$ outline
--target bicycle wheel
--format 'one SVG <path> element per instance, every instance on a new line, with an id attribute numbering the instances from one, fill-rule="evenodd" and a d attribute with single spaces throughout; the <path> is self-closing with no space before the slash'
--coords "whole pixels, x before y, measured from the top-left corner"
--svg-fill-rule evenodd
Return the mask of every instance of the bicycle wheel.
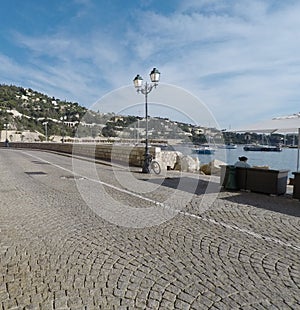
<path id="1" fill-rule="evenodd" d="M 161 169 L 160 164 L 156 161 L 152 161 L 151 163 L 151 167 L 155 174 L 159 174 L 161 173 Z"/>

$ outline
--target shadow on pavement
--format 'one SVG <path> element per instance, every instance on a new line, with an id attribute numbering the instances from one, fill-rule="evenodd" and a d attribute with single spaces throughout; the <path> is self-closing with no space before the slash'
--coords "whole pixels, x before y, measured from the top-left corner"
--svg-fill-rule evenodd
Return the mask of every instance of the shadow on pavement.
<path id="1" fill-rule="evenodd" d="M 219 198 L 225 200 L 239 204 L 252 206 L 258 208 L 283 214 L 298 217 L 300 217 L 300 204 L 299 200 L 292 199 L 291 195 L 277 196 L 272 196 L 264 194 L 257 193 L 251 192 L 235 192 L 235 195 Z"/>
<path id="2" fill-rule="evenodd" d="M 161 178 L 155 179 L 148 179 L 143 181 L 146 181 L 151 182 L 155 184 L 159 184 L 163 186 L 187 192 L 193 194 L 197 195 L 201 195 L 209 193 L 218 193 L 220 189 L 219 183 L 215 182 L 211 180 L 209 181 L 201 179 L 189 177 L 166 177 L 163 181 Z"/>

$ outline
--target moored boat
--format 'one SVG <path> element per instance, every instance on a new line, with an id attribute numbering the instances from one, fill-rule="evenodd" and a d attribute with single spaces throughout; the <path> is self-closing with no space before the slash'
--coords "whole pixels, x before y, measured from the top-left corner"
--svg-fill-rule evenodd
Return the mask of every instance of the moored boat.
<path id="1" fill-rule="evenodd" d="M 230 144 L 232 143 L 229 144 L 219 145 L 218 148 L 225 149 L 236 149 L 237 147 L 237 145 L 235 144 Z"/>
<path id="2" fill-rule="evenodd" d="M 272 152 L 278 152 L 282 151 L 282 148 L 279 146 L 275 146 L 263 145 L 255 144 L 253 145 L 245 145 L 243 149 L 245 150 L 243 151 L 255 151 Z"/>
<path id="3" fill-rule="evenodd" d="M 210 155 L 215 153 L 215 149 L 211 147 L 208 145 L 201 145 L 203 146 L 196 147 L 192 149 L 192 153 L 197 154 L 199 154 Z"/>

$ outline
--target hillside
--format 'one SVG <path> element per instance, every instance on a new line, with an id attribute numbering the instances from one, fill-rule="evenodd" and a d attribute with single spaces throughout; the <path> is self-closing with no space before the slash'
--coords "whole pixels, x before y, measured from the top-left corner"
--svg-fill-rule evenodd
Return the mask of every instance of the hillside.
<path id="1" fill-rule="evenodd" d="M 48 141 L 59 141 L 66 137 L 71 140 L 72 138 L 93 139 L 115 137 L 127 140 L 143 141 L 145 138 L 145 119 L 137 116 L 123 116 L 112 113 L 101 113 L 89 110 L 75 102 L 64 101 L 57 98 L 51 97 L 34 90 L 12 85 L 0 85 L 0 140 L 4 141 L 7 136 L 10 141 L 44 141 L 47 135 Z M 260 143 L 263 137 L 259 134 L 236 133 L 224 132 L 220 133 L 217 129 L 204 127 L 173 121 L 166 118 L 158 118 L 149 117 L 148 132 L 150 140 L 182 140 L 196 144 L 208 143 L 207 138 L 212 143 L 228 143 L 230 142 L 238 144 L 251 143 Z M 296 138 L 292 135 L 287 135 L 273 134 L 267 138 L 269 143 L 275 145 L 282 142 L 285 137 L 286 144 L 294 144 Z"/>
<path id="2" fill-rule="evenodd" d="M 11 132 L 13 130 L 22 132 L 23 131 L 28 131 L 44 133 L 44 127 L 43 123 L 47 122 L 48 131 L 49 135 L 61 135 L 62 119 L 63 118 L 67 121 L 75 124 L 79 122 L 80 118 L 86 113 L 86 109 L 82 107 L 77 103 L 62 101 L 53 97 L 52 98 L 46 95 L 33 90 L 11 85 L 0 85 L 0 128 L 2 129 L 7 127 Z M 72 128 L 76 128 L 72 126 L 70 129 L 66 129 L 68 133 L 72 134 Z"/>
<path id="3" fill-rule="evenodd" d="M 38 140 L 42 141 L 46 139 L 46 131 L 50 141 L 54 137 L 68 136 L 69 137 L 100 137 L 119 137 L 129 139 L 143 139 L 145 136 L 145 121 L 143 118 L 134 116 L 118 116 L 113 113 L 103 114 L 88 110 L 77 103 L 64 101 L 57 98 L 51 97 L 34 90 L 12 85 L 0 85 L 0 129 L 2 132 L 7 129 L 13 141 L 12 133 L 17 134 L 25 141 L 24 136 L 24 132 L 35 132 Z M 203 135 L 199 135 L 199 127 L 197 132 L 193 126 L 182 123 L 173 122 L 167 119 L 157 118 L 149 118 L 149 138 L 156 139 L 168 139 L 193 137 L 197 140 Z M 3 141 L 3 134 L 1 138 Z"/>
<path id="4" fill-rule="evenodd" d="M 108 138 L 113 137 L 117 137 L 126 141 L 131 140 L 142 142 L 145 138 L 145 118 L 134 116 L 115 115 L 114 113 L 101 113 L 89 110 L 75 102 L 70 102 L 51 97 L 34 90 L 16 86 L 0 84 L 0 140 L 4 141 L 6 137 L 11 141 L 22 141 L 26 142 L 39 141 L 61 141 L 66 138 L 71 141 L 75 138 L 81 138 L 85 140 Z M 263 135 L 255 134 L 221 132 L 214 128 L 209 128 L 172 121 L 166 118 L 154 117 L 149 117 L 148 128 L 148 136 L 151 141 L 164 141 L 172 139 L 200 144 L 209 142 L 212 143 L 226 143 L 230 142 L 239 144 L 255 142 L 260 142 Z M 283 140 L 283 136 L 278 134 L 269 136 L 269 144 L 278 144 Z M 293 136 L 285 136 L 286 140 L 288 144 L 292 144 Z"/>

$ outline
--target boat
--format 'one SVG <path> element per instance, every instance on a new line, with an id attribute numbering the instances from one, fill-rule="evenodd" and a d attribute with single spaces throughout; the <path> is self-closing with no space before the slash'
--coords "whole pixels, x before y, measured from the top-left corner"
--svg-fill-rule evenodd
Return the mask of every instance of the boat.
<path id="1" fill-rule="evenodd" d="M 245 150 L 243 151 L 255 151 L 272 152 L 278 152 L 282 151 L 282 148 L 280 146 L 276 146 L 264 145 L 256 144 L 252 145 L 252 144 L 250 145 L 245 145 L 243 149 Z"/>
<path id="2" fill-rule="evenodd" d="M 210 155 L 215 153 L 215 149 L 211 147 L 208 145 L 201 145 L 201 146 L 193 148 L 191 153 L 198 154 Z"/>
<path id="3" fill-rule="evenodd" d="M 237 145 L 235 144 L 230 144 L 232 143 L 229 144 L 219 145 L 218 148 L 225 149 L 236 149 L 237 147 Z"/>

